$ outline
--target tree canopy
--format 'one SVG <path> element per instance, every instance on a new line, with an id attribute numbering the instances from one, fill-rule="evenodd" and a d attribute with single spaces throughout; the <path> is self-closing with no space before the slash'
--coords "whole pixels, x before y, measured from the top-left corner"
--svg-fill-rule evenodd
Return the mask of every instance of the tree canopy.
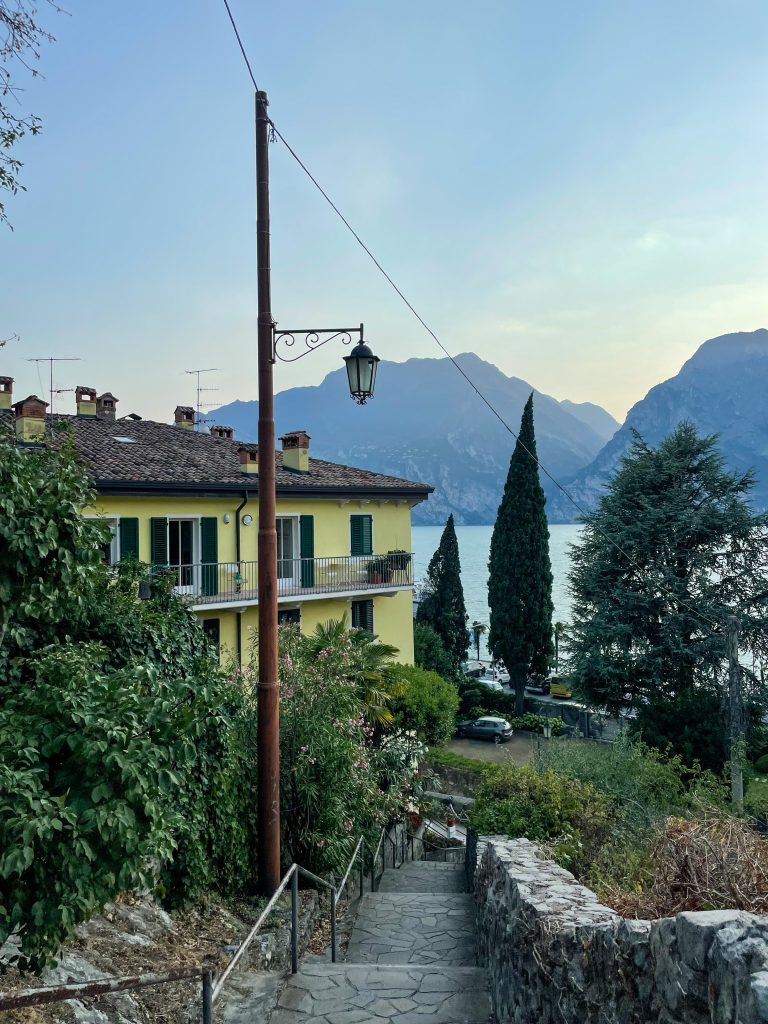
<path id="1" fill-rule="evenodd" d="M 466 624 L 467 618 L 462 584 L 459 551 L 453 514 L 448 519 L 438 547 L 428 565 L 424 591 L 417 613 L 417 622 L 429 624 L 439 636 L 446 650 L 456 666 L 466 658 L 469 645 L 469 635 Z"/>
<path id="2" fill-rule="evenodd" d="M 684 422 L 654 449 L 637 434 L 594 512 L 585 518 L 582 539 L 574 546 L 570 581 L 573 598 L 573 623 L 568 640 L 572 668 L 578 688 L 587 699 L 615 710 L 622 706 L 641 706 L 657 699 L 673 700 L 697 687 L 716 686 L 722 682 L 726 652 L 725 617 L 730 611 L 742 611 L 741 648 L 761 655 L 765 645 L 764 597 L 768 592 L 768 562 L 766 554 L 767 515 L 756 515 L 748 503 L 754 475 L 726 471 L 715 436 L 701 437 L 691 423 Z"/>
<path id="3" fill-rule="evenodd" d="M 545 496 L 539 480 L 533 414 L 533 394 L 524 407 L 519 435 L 510 462 L 508 474 L 491 541 L 488 588 L 490 613 L 489 648 L 495 657 L 504 661 L 517 695 L 516 709 L 518 714 L 524 713 L 524 688 L 528 676 L 546 674 L 553 653 L 552 632 L 552 576 L 549 552 L 549 534 L 545 511 Z"/>

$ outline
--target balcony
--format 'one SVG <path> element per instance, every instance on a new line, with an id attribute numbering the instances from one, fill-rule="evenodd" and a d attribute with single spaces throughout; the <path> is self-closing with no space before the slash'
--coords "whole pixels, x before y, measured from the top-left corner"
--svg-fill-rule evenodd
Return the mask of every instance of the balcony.
<path id="1" fill-rule="evenodd" d="M 405 552 L 391 552 L 381 555 L 278 559 L 278 599 L 279 603 L 374 593 L 392 594 L 412 587 L 412 555 Z M 254 605 L 258 603 L 258 569 L 255 561 L 215 563 L 200 563 L 168 567 L 166 571 L 175 575 L 177 594 L 189 597 L 193 608 L 199 610 L 220 606 Z"/>

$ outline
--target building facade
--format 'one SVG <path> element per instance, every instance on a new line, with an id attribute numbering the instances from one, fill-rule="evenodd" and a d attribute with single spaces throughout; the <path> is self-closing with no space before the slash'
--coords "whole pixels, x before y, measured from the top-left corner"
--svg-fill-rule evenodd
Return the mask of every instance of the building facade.
<path id="1" fill-rule="evenodd" d="M 109 565 L 133 557 L 173 576 L 177 591 L 187 599 L 225 661 L 248 663 L 257 628 L 259 450 L 256 445 L 236 442 L 229 427 L 214 427 L 210 433 L 195 432 L 193 409 L 177 406 L 172 425 L 145 420 L 135 415 L 117 418 L 117 398 L 83 387 L 76 389 L 77 415 L 47 416 L 45 404 L 36 395 L 12 404 L 10 378 L 0 378 L 0 398 L 13 421 L 18 444 L 60 443 L 60 436 L 70 434 L 90 476 L 98 498 L 83 514 L 105 519 L 113 535 L 103 554 Z M 346 617 L 352 626 L 368 629 L 399 649 L 401 661 L 413 661 L 411 508 L 430 494 L 430 486 L 312 458 L 309 435 L 297 430 L 281 437 L 282 451 L 276 452 L 279 621 L 299 623 L 305 632 L 330 619 Z"/>

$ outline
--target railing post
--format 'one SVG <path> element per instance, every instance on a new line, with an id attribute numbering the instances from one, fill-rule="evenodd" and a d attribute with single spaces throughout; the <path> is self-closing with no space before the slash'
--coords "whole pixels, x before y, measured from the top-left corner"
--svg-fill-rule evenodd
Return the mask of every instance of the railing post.
<path id="1" fill-rule="evenodd" d="M 298 871 L 295 869 L 291 879 L 291 973 L 295 975 L 298 971 Z"/>
<path id="2" fill-rule="evenodd" d="M 364 837 L 361 842 L 360 851 L 359 882 L 360 898 L 362 899 L 364 892 L 364 882 L 365 860 L 365 854 L 366 846 Z"/>
<path id="3" fill-rule="evenodd" d="M 337 908 L 337 894 L 334 888 L 331 893 L 331 955 L 333 964 L 337 962 L 337 918 L 336 914 Z"/>
<path id="4" fill-rule="evenodd" d="M 213 1024 L 213 975 L 211 969 L 204 969 L 202 976 L 202 1024 Z"/>

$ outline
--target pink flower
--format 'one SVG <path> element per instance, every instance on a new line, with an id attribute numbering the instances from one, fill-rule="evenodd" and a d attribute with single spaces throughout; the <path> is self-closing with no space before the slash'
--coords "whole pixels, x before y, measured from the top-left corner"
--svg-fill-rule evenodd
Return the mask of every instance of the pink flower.
<path id="1" fill-rule="evenodd" d="M 352 831 L 353 823 L 351 819 L 346 819 L 344 822 L 344 830 L 348 833 Z"/>

